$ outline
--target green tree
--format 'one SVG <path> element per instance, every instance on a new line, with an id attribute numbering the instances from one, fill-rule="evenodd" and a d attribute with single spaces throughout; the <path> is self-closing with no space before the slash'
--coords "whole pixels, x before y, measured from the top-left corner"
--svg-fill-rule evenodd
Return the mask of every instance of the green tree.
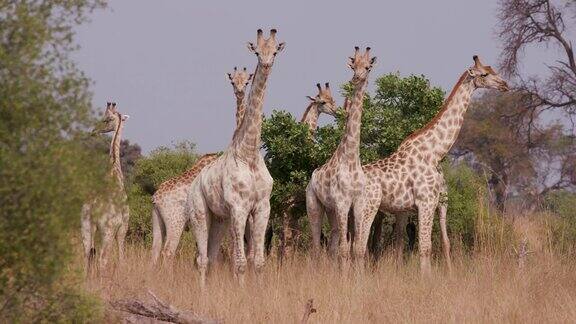
<path id="1" fill-rule="evenodd" d="M 83 322 L 94 318 L 97 314 L 86 296 L 78 289 L 66 267 L 72 256 L 71 237 L 78 232 L 80 207 L 89 195 L 103 188 L 104 184 L 93 180 L 105 178 L 106 156 L 99 160 L 81 142 L 83 131 L 92 123 L 91 96 L 88 90 L 89 82 L 69 58 L 69 53 L 75 49 L 73 27 L 84 22 L 93 10 L 104 7 L 105 3 L 99 0 L 0 2 L 0 126 L 0 231 L 0 318 L 7 322 L 18 321 L 23 322 L 56 321 Z"/>
<path id="2" fill-rule="evenodd" d="M 309 138 L 307 126 L 299 124 L 288 112 L 276 111 L 269 117 L 264 120 L 262 134 L 263 146 L 266 151 L 265 160 L 274 180 L 274 185 L 271 202 L 272 210 L 271 223 L 276 234 L 280 234 L 287 205 L 294 205 L 291 217 L 293 217 L 292 226 L 298 225 L 302 233 L 309 233 L 301 228 L 305 223 L 305 188 L 314 169 L 325 163 L 332 154 L 340 141 L 345 125 L 345 113 L 341 112 L 337 117 L 336 123 L 320 127 L 313 138 Z M 409 134 L 423 126 L 437 113 L 443 101 L 444 92 L 439 88 L 433 87 L 424 76 L 414 76 L 402 77 L 396 73 L 382 76 L 376 80 L 376 90 L 374 96 L 366 95 L 363 104 L 360 153 L 362 162 L 367 163 L 390 155 Z M 348 97 L 352 88 L 348 85 L 343 85 L 343 94 Z"/>
<path id="3" fill-rule="evenodd" d="M 576 171 L 576 142 L 573 136 L 568 134 L 560 124 L 543 122 L 539 116 L 535 115 L 529 117 L 525 116 L 525 95 L 520 93 L 504 94 L 489 93 L 474 101 L 469 110 L 459 137 L 451 152 L 453 156 L 465 159 L 472 167 L 488 175 L 488 180 L 494 199 L 494 205 L 503 212 L 509 192 L 521 193 L 528 197 L 528 202 L 532 204 L 542 200 L 548 192 L 563 189 L 570 190 L 574 188 Z"/>

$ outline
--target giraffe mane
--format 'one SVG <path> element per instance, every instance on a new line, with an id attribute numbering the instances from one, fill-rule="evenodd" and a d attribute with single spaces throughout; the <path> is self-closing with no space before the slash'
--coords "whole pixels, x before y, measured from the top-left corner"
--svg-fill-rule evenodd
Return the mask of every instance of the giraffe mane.
<path id="1" fill-rule="evenodd" d="M 166 189 L 166 188 L 179 183 L 191 182 L 195 177 L 190 177 L 197 173 L 202 170 L 202 169 L 213 161 L 217 157 L 221 154 L 218 153 L 208 153 L 198 158 L 198 160 L 188 169 L 181 174 L 162 183 L 158 186 L 157 193 Z"/>
<path id="2" fill-rule="evenodd" d="M 305 110 L 305 112 L 302 118 L 301 117 L 301 122 L 305 122 L 306 121 L 311 110 L 314 104 L 314 102 L 311 102 L 307 107 Z"/>

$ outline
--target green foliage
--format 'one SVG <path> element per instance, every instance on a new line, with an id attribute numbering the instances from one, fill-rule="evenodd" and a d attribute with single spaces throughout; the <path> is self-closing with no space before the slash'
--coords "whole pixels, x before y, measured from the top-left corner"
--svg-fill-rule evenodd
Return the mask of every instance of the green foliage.
<path id="1" fill-rule="evenodd" d="M 552 246 L 558 251 L 563 252 L 570 252 L 574 253 L 576 250 L 576 209 L 573 207 L 576 206 L 576 194 L 568 191 L 553 191 L 545 196 L 545 206 L 548 211 L 552 212 L 555 217 L 551 218 L 549 223 L 551 231 Z"/>
<path id="2" fill-rule="evenodd" d="M 443 168 L 446 182 L 448 186 L 448 195 L 447 200 L 448 204 L 447 221 L 449 231 L 449 235 L 460 240 L 464 247 L 469 250 L 474 246 L 476 235 L 476 222 L 479 216 L 479 210 L 481 206 L 481 200 L 486 198 L 485 181 L 469 167 L 464 164 L 451 166 L 447 163 L 443 163 Z M 441 242 L 438 224 L 438 220 L 436 218 L 434 230 L 434 240 L 438 245 Z"/>
<path id="3" fill-rule="evenodd" d="M 444 100 L 444 92 L 439 87 L 431 87 L 428 79 L 422 75 L 413 75 L 403 78 L 398 73 L 385 75 L 376 79 L 376 90 L 374 96 L 365 101 L 362 119 L 361 148 L 364 164 L 388 156 L 393 153 L 408 135 L 421 128 L 437 114 Z"/>
<path id="4" fill-rule="evenodd" d="M 94 179 L 103 179 L 106 171 L 106 155 L 101 159 L 81 143 L 84 137 L 82 131 L 92 123 L 88 81 L 69 59 L 67 54 L 74 48 L 72 27 L 83 22 L 91 11 L 104 5 L 103 1 L 64 1 L 24 2 L 2 1 L 0 25 L 0 207 L 0 303 L 0 318 L 7 322 L 83 322 L 97 319 L 98 314 L 93 302 L 81 293 L 67 266 L 72 256 L 71 237 L 78 233 L 80 208 L 89 196 L 104 189 L 105 183 Z"/>
<path id="5" fill-rule="evenodd" d="M 195 151 L 195 144 L 186 141 L 173 146 L 175 148 L 161 147 L 151 152 L 149 156 L 138 159 L 133 169 L 132 178 L 128 191 L 128 196 L 130 207 L 130 224 L 128 234 L 128 240 L 151 242 L 151 216 L 152 204 L 151 197 L 161 183 L 169 179 L 179 175 L 188 169 L 196 162 L 198 155 Z"/>
<path id="6" fill-rule="evenodd" d="M 271 200 L 272 212 L 272 225 L 276 232 L 280 227 L 282 213 L 291 199 L 296 198 L 296 207 L 294 212 L 299 219 L 305 216 L 305 190 L 313 170 L 325 163 L 333 154 L 341 139 L 345 125 L 345 114 L 341 110 L 336 119 L 336 122 L 319 128 L 313 138 L 309 134 L 308 126 L 298 123 L 290 113 L 275 110 L 272 115 L 263 121 L 262 138 L 266 152 L 265 160 L 274 180 L 274 187 Z M 443 102 L 443 93 L 441 89 L 431 87 L 428 80 L 423 76 L 401 77 L 397 74 L 388 74 L 376 79 L 377 90 L 374 97 L 366 96 L 363 103 L 360 156 L 364 164 L 387 156 L 394 151 L 405 137 L 422 126 L 436 114 Z M 352 87 L 348 84 L 343 86 L 343 93 L 349 96 Z"/>
<path id="7" fill-rule="evenodd" d="M 422 75 L 411 75 L 407 77 L 402 77 L 397 73 L 390 73 L 376 79 L 376 90 L 373 96 L 367 94 L 364 100 L 361 131 L 361 142 L 360 155 L 363 163 L 368 163 L 388 156 L 394 152 L 405 138 L 415 131 L 421 128 L 437 114 L 444 100 L 444 93 L 442 89 L 437 87 L 431 87 L 428 79 Z M 345 116 L 341 115 L 338 119 L 339 132 L 334 132 L 334 137 L 337 137 L 336 146 L 339 141 L 345 124 Z M 343 87 L 344 95 L 351 96 L 352 87 L 348 84 Z"/>
<path id="8" fill-rule="evenodd" d="M 265 119 L 262 128 L 262 137 L 266 151 L 265 157 L 269 170 L 276 184 L 272 199 L 272 204 L 280 204 L 293 194 L 297 194 L 302 195 L 302 190 L 306 185 L 312 172 L 319 164 L 317 157 L 316 147 L 309 133 L 308 127 L 304 124 L 297 122 L 290 113 L 279 111 L 274 111 L 270 117 Z"/>

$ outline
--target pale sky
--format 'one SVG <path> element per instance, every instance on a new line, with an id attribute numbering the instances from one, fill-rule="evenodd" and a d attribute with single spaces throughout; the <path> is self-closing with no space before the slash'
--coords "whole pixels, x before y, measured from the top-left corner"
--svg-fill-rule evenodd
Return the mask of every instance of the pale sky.
<path id="1" fill-rule="evenodd" d="M 286 49 L 277 56 L 268 84 L 263 113 L 269 115 L 273 109 L 287 109 L 299 119 L 307 104 L 306 95 L 316 95 L 315 83 L 330 82 L 334 88 L 348 81 L 352 74 L 346 64 L 354 46 L 372 46 L 372 54 L 378 57 L 377 67 L 371 72 L 370 81 L 386 73 L 399 71 L 403 75 L 424 74 L 435 84 L 449 91 L 459 76 L 472 62 L 472 55 L 478 54 L 485 64 L 496 65 L 499 52 L 499 44 L 495 35 L 497 0 L 391 1 L 212 1 L 208 2 L 177 0 L 167 1 L 124 0 L 111 2 L 109 9 L 95 13 L 91 22 L 78 29 L 77 40 L 82 48 L 74 56 L 80 67 L 93 81 L 94 105 L 103 108 L 107 100 L 118 102 L 119 111 L 132 116 L 125 126 L 124 137 L 139 144 L 145 152 L 161 145 L 170 145 L 182 140 L 190 140 L 197 143 L 200 152 L 222 151 L 229 144 L 235 125 L 235 98 L 226 73 L 231 72 L 234 66 L 255 68 L 257 58 L 246 49 L 246 42 L 255 40 L 257 29 L 278 28 L 277 40 L 286 42 Z M 543 70 L 542 56 L 529 56 L 525 63 L 535 71 Z M 335 100 L 341 105 L 342 99 L 338 93 Z M 331 120 L 324 115 L 323 121 Z"/>

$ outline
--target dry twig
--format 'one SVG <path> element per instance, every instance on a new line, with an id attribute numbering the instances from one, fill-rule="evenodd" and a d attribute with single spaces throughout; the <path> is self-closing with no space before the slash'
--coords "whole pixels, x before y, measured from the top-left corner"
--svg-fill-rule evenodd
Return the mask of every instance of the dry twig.
<path id="1" fill-rule="evenodd" d="M 318 311 L 313 307 L 313 299 L 309 299 L 306 304 L 305 309 L 305 311 L 303 317 L 301 321 L 301 324 L 306 324 L 311 314 L 312 314 Z"/>

